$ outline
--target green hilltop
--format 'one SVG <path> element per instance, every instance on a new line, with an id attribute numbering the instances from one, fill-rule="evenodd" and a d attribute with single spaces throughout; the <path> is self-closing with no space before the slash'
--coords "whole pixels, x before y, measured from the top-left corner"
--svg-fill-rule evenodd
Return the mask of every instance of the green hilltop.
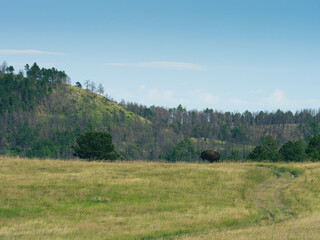
<path id="1" fill-rule="evenodd" d="M 26 156 L 31 157 L 72 158 L 72 152 L 71 148 L 76 137 L 82 132 L 90 130 L 111 131 L 116 132 L 127 126 L 133 120 L 138 121 L 143 125 L 148 125 L 150 122 L 135 114 L 127 110 L 122 106 L 102 95 L 89 90 L 70 85 L 68 77 L 64 72 L 53 69 L 40 69 L 35 62 L 31 68 L 27 67 L 27 75 L 25 78 L 21 73 L 16 75 L 11 72 L 0 72 L 0 126 L 2 130 L 0 133 L 0 139 L 1 143 L 0 150 L 2 154 Z"/>

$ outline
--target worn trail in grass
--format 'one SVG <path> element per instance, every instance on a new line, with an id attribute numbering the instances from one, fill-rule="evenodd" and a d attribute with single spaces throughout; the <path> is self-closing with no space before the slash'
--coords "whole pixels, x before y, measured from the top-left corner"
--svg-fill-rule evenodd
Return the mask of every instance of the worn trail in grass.
<path id="1" fill-rule="evenodd" d="M 281 196 L 282 190 L 286 188 L 295 178 L 294 174 L 291 173 L 288 169 L 273 167 L 271 167 L 272 171 L 273 171 L 274 175 L 261 184 L 255 189 L 254 196 L 253 200 L 256 205 L 263 210 L 268 213 L 270 221 L 277 222 L 286 219 L 286 218 L 295 216 L 295 213 L 284 204 Z M 263 165 L 260 167 L 269 167 Z"/>
<path id="2" fill-rule="evenodd" d="M 172 238 L 182 240 L 214 239 L 225 240 L 245 240 L 249 239 L 266 240 L 274 239 L 278 240 L 297 239 L 312 239 L 316 240 L 320 239 L 320 207 L 319 203 L 320 191 L 320 163 L 292 163 L 290 164 L 256 164 L 261 168 L 270 170 L 273 174 L 258 185 L 255 190 L 251 200 L 259 208 L 263 219 L 255 224 L 240 226 L 234 226 L 221 229 L 212 229 L 201 233 L 187 234 L 183 236 Z"/>

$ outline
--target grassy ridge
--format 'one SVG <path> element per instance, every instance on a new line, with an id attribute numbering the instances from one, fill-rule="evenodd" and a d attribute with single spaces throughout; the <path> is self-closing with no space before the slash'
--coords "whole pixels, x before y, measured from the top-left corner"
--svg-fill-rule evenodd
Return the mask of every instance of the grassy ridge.
<path id="1" fill-rule="evenodd" d="M 152 239 L 161 238 L 166 239 L 179 238 L 183 239 L 214 238 L 236 239 L 252 234 L 252 239 L 265 236 L 270 229 L 282 228 L 286 230 L 296 226 L 298 219 L 302 223 L 312 221 L 319 223 L 318 188 L 320 164 L 298 164 L 284 165 L 290 169 L 305 171 L 283 190 L 281 200 L 300 217 L 296 220 L 288 219 L 279 223 L 270 225 L 268 213 L 254 203 L 255 190 L 274 175 L 272 168 L 254 164 L 225 163 L 213 164 L 206 164 L 127 162 L 106 163 L 70 161 L 29 160 L 0 157 L 0 238 L 47 239 Z M 305 237 L 312 228 L 306 228 Z M 311 232 L 319 237 L 320 233 Z"/>

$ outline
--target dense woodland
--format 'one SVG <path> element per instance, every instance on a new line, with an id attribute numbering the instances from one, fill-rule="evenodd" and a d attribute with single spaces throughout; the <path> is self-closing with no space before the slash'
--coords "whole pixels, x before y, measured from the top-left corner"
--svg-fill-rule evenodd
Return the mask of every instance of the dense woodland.
<path id="1" fill-rule="evenodd" d="M 35 63 L 31 66 L 25 65 L 25 73 L 14 74 L 14 68 L 4 62 L 0 68 L 0 153 L 2 154 L 44 158 L 48 157 L 69 159 L 74 157 L 72 147 L 80 134 L 90 130 L 110 132 L 116 151 L 122 155 L 121 159 L 130 160 L 139 159 L 143 160 L 190 161 L 199 161 L 200 152 L 205 149 L 214 149 L 220 152 L 223 159 L 246 159 L 257 145 L 262 144 L 266 136 L 270 136 L 275 140 L 275 144 L 278 149 L 287 142 L 299 140 L 306 144 L 315 136 L 320 133 L 320 110 L 306 109 L 295 112 L 284 112 L 280 110 L 273 112 L 223 112 L 208 108 L 202 111 L 185 109 L 181 104 L 176 108 L 168 108 L 152 106 L 148 107 L 136 103 L 122 102 L 118 104 L 105 94 L 101 83 L 97 88 L 94 82 L 87 80 L 82 83 L 78 82 L 72 87 L 70 79 L 65 72 L 53 68 L 49 69 L 41 68 Z"/>

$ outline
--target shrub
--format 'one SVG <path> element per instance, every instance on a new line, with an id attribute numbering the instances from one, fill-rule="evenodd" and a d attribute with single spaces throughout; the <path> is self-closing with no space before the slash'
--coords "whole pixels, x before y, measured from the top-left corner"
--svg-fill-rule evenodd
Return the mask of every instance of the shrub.
<path id="1" fill-rule="evenodd" d="M 309 156 L 310 157 L 315 161 L 316 160 L 320 160 L 320 135 L 318 135 L 310 139 L 309 143 L 307 147 L 306 152 Z"/>
<path id="2" fill-rule="evenodd" d="M 267 160 L 272 161 L 274 162 L 279 160 L 279 157 L 277 144 L 275 140 L 270 136 L 267 136 L 262 139 L 262 144 L 255 147 L 252 152 L 249 153 L 248 158 L 249 159 L 258 161 Z"/>
<path id="3" fill-rule="evenodd" d="M 306 149 L 306 145 L 304 141 L 300 139 L 296 141 L 289 141 L 283 145 L 282 146 L 279 151 L 281 158 L 281 160 L 288 162 L 290 161 L 294 161 L 298 162 L 299 161 L 303 161 L 307 158 L 307 154 L 305 153 Z"/>
<path id="4" fill-rule="evenodd" d="M 87 132 L 79 136 L 76 141 L 77 145 L 73 147 L 74 152 L 74 156 L 84 159 L 88 159 L 89 161 L 96 160 L 115 160 L 121 156 L 116 152 L 112 143 L 112 137 L 110 134 L 103 132 L 98 132 L 92 131 L 94 132 Z"/>

